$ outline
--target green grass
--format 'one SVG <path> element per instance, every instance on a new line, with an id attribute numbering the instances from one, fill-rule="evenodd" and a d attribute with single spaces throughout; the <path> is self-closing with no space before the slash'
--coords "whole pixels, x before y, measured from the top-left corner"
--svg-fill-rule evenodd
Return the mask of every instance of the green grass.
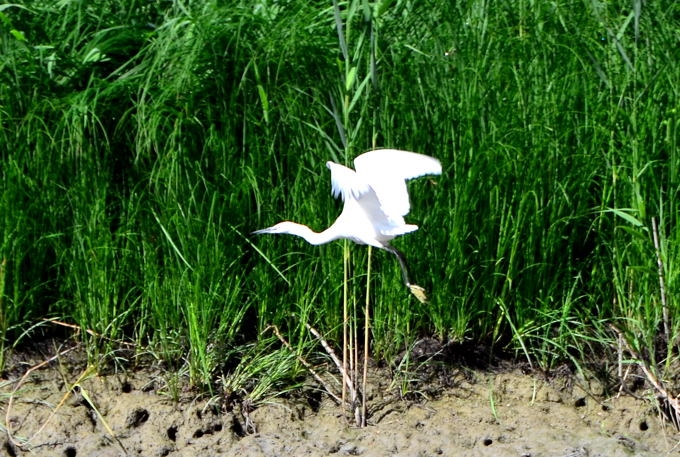
<path id="1" fill-rule="evenodd" d="M 338 242 L 315 248 L 294 237 L 248 237 L 251 231 L 289 218 L 322 230 L 340 213 L 340 203 L 331 199 L 327 159 L 350 163 L 353 157 L 376 146 L 412 150 L 440 158 L 444 175 L 411 183 L 412 211 L 408 218 L 421 229 L 394 242 L 407 256 L 414 281 L 429 290 L 430 304 L 419 304 L 402 285 L 398 267 L 390 253 L 372 253 L 372 355 L 389 361 L 424 333 L 448 340 L 474 339 L 549 369 L 564 360 L 586 365 L 592 353 L 616 346 L 616 326 L 638 352 L 653 355 L 652 364 L 666 370 L 677 355 L 679 246 L 678 222 L 680 91 L 680 11 L 675 2 L 579 1 L 490 3 L 479 0 L 452 3 L 340 2 L 337 17 L 332 4 L 320 2 L 164 2 L 147 5 L 121 0 L 104 2 L 38 2 L 0 6 L 0 266 L 0 341 L 5 351 L 36 333 L 18 338 L 43 319 L 56 317 L 98 334 L 83 334 L 93 361 L 115 352 L 120 341 L 131 341 L 177 370 L 187 362 L 192 383 L 213 386 L 220 376 L 243 372 L 227 354 L 254 354 L 281 353 L 280 369 L 299 370 L 290 354 L 259 335 L 269 325 L 276 325 L 300 354 L 322 349 L 304 326 L 307 322 L 338 346 L 342 339 L 343 249 L 351 250 L 350 292 L 362 308 L 368 249 Z M 663 272 L 670 330 L 660 341 L 663 318 L 659 271 Z M 653 246 L 652 217 L 659 223 L 660 248 Z M 256 376 L 255 356 L 242 357 Z"/>

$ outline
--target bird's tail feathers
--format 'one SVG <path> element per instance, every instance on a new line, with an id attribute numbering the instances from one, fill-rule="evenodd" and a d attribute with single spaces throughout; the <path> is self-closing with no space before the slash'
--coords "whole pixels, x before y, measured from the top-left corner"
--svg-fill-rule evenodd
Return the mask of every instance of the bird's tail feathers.
<path id="1" fill-rule="evenodd" d="M 418 230 L 418 226 L 413 224 L 404 224 L 399 226 L 388 229 L 383 231 L 384 235 L 397 236 L 402 235 L 408 233 Z"/>

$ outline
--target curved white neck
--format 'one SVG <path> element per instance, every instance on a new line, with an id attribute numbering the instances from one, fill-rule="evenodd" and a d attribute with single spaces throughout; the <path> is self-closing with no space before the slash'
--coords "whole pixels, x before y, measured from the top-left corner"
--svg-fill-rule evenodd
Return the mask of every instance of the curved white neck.
<path id="1" fill-rule="evenodd" d="M 309 243 L 313 245 L 321 245 L 340 238 L 339 234 L 336 231 L 333 226 L 321 232 L 316 232 L 305 225 L 291 222 L 286 233 L 293 235 L 298 236 L 304 239 Z"/>

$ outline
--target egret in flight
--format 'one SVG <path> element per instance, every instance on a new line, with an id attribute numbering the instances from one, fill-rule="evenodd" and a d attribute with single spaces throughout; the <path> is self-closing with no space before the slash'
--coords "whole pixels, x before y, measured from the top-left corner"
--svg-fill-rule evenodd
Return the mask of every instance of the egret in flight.
<path id="1" fill-rule="evenodd" d="M 411 292 L 422 302 L 426 301 L 425 290 L 421 287 L 410 283 L 404 255 L 389 243 L 397 236 L 416 231 L 418 226 L 405 223 L 404 217 L 410 211 L 410 202 L 405 180 L 425 175 L 439 175 L 442 171 L 440 162 L 435 158 L 413 152 L 391 149 L 378 149 L 362 154 L 354 159 L 355 170 L 330 161 L 326 163 L 331 172 L 332 196 L 343 198 L 344 206 L 340 215 L 332 225 L 322 232 L 316 232 L 305 225 L 285 220 L 271 227 L 251 232 L 255 234 L 288 234 L 301 237 L 313 245 L 324 244 L 337 239 L 348 239 L 354 242 L 383 249 L 395 255 L 401 267 L 404 282 Z"/>

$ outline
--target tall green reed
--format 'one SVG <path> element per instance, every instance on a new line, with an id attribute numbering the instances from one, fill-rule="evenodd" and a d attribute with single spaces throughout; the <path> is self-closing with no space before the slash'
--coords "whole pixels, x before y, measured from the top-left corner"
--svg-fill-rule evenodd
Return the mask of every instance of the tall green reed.
<path id="1" fill-rule="evenodd" d="M 430 291 L 430 305 L 420 306 L 406 296 L 393 258 L 383 252 L 373 252 L 373 312 L 373 355 L 390 360 L 420 335 L 433 334 L 445 341 L 479 340 L 546 367 L 615 345 L 610 323 L 624 332 L 638 349 L 653 344 L 663 319 L 656 253 L 661 259 L 670 316 L 677 314 L 673 295 L 677 288 L 677 175 L 678 83 L 675 6 L 634 2 L 560 2 L 505 5 L 473 0 L 454 4 L 337 2 L 346 46 L 339 45 L 337 20 L 332 5 L 265 3 L 229 5 L 213 2 L 141 5 L 135 3 L 34 5 L 2 8 L 0 71 L 2 178 L 0 325 L 5 346 L 43 317 L 58 317 L 101 335 L 86 338 L 93 356 L 112 352 L 116 341 L 127 338 L 175 368 L 188 364 L 192 381 L 202 385 L 233 370 L 240 345 L 255 341 L 270 324 L 278 325 L 300 355 L 315 346 L 305 322 L 337 343 L 342 323 L 341 288 L 343 245 L 311 247 L 298 240 L 257 239 L 258 252 L 244 234 L 269 222 L 294 217 L 319 230 L 336 218 L 340 207 L 329 194 L 325 160 L 344 162 L 375 145 L 408 149 L 439 157 L 445 167 L 442 178 L 411 183 L 412 211 L 409 217 L 421 230 L 394 242 L 405 254 L 415 277 Z M 366 249 L 352 249 L 354 272 L 349 283 L 359 300 L 364 297 Z M 671 361 L 674 344 L 666 344 L 657 362 Z M 659 249 L 653 243 L 651 218 L 658 222 Z M 670 339 L 677 337 L 677 323 L 671 318 Z"/>

